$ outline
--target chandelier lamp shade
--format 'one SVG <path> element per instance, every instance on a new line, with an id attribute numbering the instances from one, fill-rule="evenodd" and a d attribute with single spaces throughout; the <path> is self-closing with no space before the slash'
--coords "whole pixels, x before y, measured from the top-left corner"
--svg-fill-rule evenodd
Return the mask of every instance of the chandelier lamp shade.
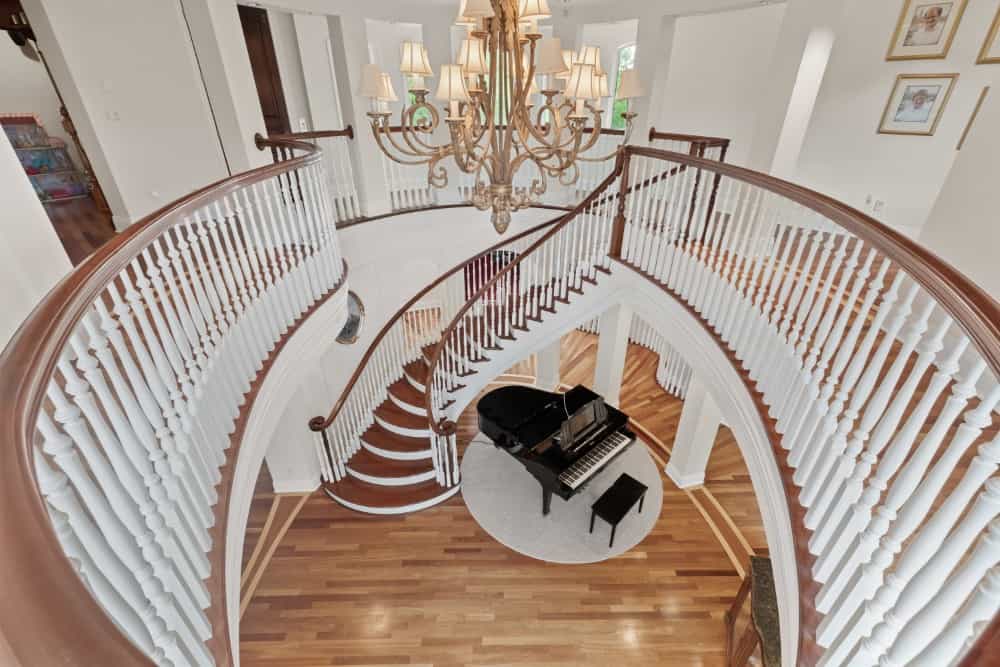
<path id="1" fill-rule="evenodd" d="M 370 126 L 379 148 L 391 159 L 403 165 L 426 166 L 428 185 L 441 188 L 448 184 L 448 164 L 474 177 L 470 200 L 478 209 L 491 211 L 491 221 L 499 234 L 507 230 L 513 213 L 537 202 L 553 178 L 566 187 L 578 182 L 582 163 L 612 160 L 631 136 L 636 113 L 626 112 L 624 137 L 614 150 L 595 155 L 603 124 L 603 98 L 610 97 L 609 76 L 602 68 L 599 47 L 585 46 L 578 51 L 566 48 L 559 39 L 543 37 L 537 22 L 552 17 L 548 0 L 460 0 L 455 23 L 468 29 L 453 63 L 441 64 L 434 101 L 443 104 L 444 115 L 429 100 L 423 77 L 434 76 L 426 49 L 419 41 L 402 42 L 399 69 L 409 89 L 408 103 L 401 109 L 399 127 L 392 126 L 389 103 L 398 101 L 389 75 L 374 64 L 362 65 L 359 94 L 371 100 Z M 635 69 L 622 72 L 616 97 L 623 100 L 643 95 Z M 435 144 L 431 136 L 443 122 L 448 131 L 447 141 Z M 514 185 L 514 177 L 523 169 L 526 177 L 517 180 L 531 185 Z"/>

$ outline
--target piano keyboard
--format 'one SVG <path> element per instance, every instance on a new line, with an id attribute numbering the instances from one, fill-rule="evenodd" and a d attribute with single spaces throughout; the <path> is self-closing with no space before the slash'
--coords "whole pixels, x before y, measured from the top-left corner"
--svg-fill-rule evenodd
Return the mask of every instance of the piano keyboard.
<path id="1" fill-rule="evenodd" d="M 559 476 L 559 481 L 574 490 L 578 488 L 601 469 L 605 463 L 625 448 L 632 442 L 631 438 L 619 432 L 615 431 L 591 449 L 591 451 L 576 461 Z"/>

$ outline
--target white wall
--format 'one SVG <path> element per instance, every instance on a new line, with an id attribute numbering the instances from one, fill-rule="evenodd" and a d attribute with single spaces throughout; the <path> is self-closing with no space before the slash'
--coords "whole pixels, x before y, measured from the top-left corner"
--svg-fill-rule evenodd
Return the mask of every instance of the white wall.
<path id="1" fill-rule="evenodd" d="M 28 180 L 5 133 L 0 133 L 0 196 L 0 255 L 0 348 L 5 347 L 11 336 L 39 301 L 71 268 L 71 264 L 53 228 L 43 207 Z"/>
<path id="2" fill-rule="evenodd" d="M 69 134 L 63 129 L 59 110 L 60 104 L 53 85 L 48 78 L 42 62 L 29 60 L 6 34 L 0 36 L 0 70 L 3 74 L 3 94 L 0 98 L 0 114 L 34 114 L 38 117 L 49 136 L 61 139 L 65 142 L 77 168 L 81 167 L 79 157 Z"/>
<path id="3" fill-rule="evenodd" d="M 746 162 L 756 123 L 756 111 L 785 9 L 784 3 L 710 14 L 680 17 L 676 19 L 669 70 L 666 83 L 654 121 L 658 130 L 726 137 L 732 139 L 726 162 L 741 164 Z"/>
<path id="4" fill-rule="evenodd" d="M 274 10 L 268 10 L 267 15 L 275 51 L 291 131 L 296 132 L 312 130 L 314 126 L 311 118 L 305 81 L 293 14 Z"/>
<path id="5" fill-rule="evenodd" d="M 967 275 L 982 287 L 995 299 L 1000 300 L 1000 269 L 996 255 L 1000 245 L 1000 189 L 997 182 L 998 155 L 1000 155 L 1000 90 L 991 90 L 974 126 L 961 150 L 921 233 L 919 240 Z"/>
<path id="6" fill-rule="evenodd" d="M 77 0 L 26 0 L 23 4 L 74 119 L 97 176 L 108 196 L 117 228 L 122 228 L 175 199 L 227 175 L 225 162 L 178 0 L 104 0 L 82 3 Z"/>
<path id="7" fill-rule="evenodd" d="M 1000 86 L 1000 66 L 975 64 L 976 57 L 997 8 L 997 2 L 970 1 L 947 59 L 937 60 L 885 62 L 885 54 L 899 15 L 901 3 L 864 0 L 845 0 L 835 45 L 798 164 L 794 179 L 859 208 L 864 208 L 869 194 L 886 205 L 873 215 L 902 232 L 916 237 L 924 224 L 955 157 L 955 147 L 984 85 Z M 958 80 L 934 136 L 896 136 L 875 133 L 897 73 L 960 73 Z"/>

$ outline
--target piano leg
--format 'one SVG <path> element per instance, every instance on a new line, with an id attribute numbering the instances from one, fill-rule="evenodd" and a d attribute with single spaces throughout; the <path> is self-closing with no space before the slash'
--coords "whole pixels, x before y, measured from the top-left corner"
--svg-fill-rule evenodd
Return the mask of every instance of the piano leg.
<path id="1" fill-rule="evenodd" d="M 552 497 L 552 492 L 548 489 L 543 486 L 542 491 L 543 496 L 542 499 L 542 506 L 543 516 L 547 516 L 550 512 L 551 501 Z"/>

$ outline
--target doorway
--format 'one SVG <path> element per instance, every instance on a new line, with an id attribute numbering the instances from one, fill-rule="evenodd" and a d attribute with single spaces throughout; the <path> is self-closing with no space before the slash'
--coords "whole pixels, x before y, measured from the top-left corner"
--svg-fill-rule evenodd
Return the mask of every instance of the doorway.
<path id="1" fill-rule="evenodd" d="M 290 124 L 276 55 L 266 9 L 238 5 L 239 15 L 266 128 L 269 135 L 286 133 L 290 132 Z"/>
<path id="2" fill-rule="evenodd" d="M 75 266 L 115 234 L 111 213 L 68 112 L 18 0 L 0 0 L 0 69 L 6 74 L 0 85 L 0 126 L 15 150 L 26 176 L 42 203 L 64 248 Z"/>

